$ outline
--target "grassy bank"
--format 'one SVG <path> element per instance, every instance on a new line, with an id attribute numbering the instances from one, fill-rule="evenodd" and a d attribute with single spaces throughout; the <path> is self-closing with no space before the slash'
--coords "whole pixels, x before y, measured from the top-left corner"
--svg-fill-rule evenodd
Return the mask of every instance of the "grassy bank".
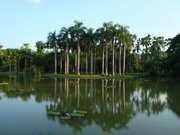
<path id="1" fill-rule="evenodd" d="M 43 73 L 42 76 L 49 77 L 57 77 L 62 78 L 60 77 L 65 78 L 63 77 L 70 78 L 79 78 L 90 79 L 94 79 L 109 78 L 131 78 L 144 77 L 148 75 L 144 73 L 139 73 L 129 74 L 118 76 L 120 75 L 116 76 L 101 76 L 100 74 L 92 75 L 78 75 L 70 74 L 72 75 L 57 74 L 56 75 L 51 73 Z"/>

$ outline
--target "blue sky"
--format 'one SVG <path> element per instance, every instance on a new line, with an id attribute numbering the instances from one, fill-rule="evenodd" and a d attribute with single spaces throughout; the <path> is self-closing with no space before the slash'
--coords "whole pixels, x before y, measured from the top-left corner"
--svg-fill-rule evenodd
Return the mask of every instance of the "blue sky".
<path id="1" fill-rule="evenodd" d="M 165 38 L 174 37 L 178 33 L 180 33 L 180 0 L 0 0 L 0 44 L 2 44 L 4 48 L 19 48 L 25 43 L 30 43 L 31 48 L 35 50 L 35 42 L 40 41 L 46 41 L 48 33 L 56 30 L 57 34 L 62 27 L 68 27 L 73 25 L 75 20 L 83 22 L 86 27 L 98 28 L 101 27 L 104 22 L 112 21 L 114 23 L 118 23 L 122 25 L 126 25 L 130 27 L 129 29 L 131 33 L 136 34 L 140 37 L 143 37 L 149 34 L 153 36 L 164 36 Z"/>

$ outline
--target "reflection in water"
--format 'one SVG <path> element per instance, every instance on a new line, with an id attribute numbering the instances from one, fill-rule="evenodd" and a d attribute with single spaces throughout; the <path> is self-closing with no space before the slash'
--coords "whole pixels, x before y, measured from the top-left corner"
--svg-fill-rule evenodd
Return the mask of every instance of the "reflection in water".
<path id="1" fill-rule="evenodd" d="M 180 94 L 176 87 L 171 87 L 175 84 L 172 81 L 170 84 L 169 80 L 146 80 L 140 79 L 132 80 L 104 79 L 100 80 L 88 79 L 74 79 L 64 78 L 66 79 L 58 78 L 50 79 L 34 80 L 24 77 L 25 78 L 20 78 L 17 76 L 13 78 L 5 78 L 5 81 L 12 83 L 7 86 L 0 86 L 0 93 L 4 93 L 6 98 L 15 98 L 20 97 L 24 101 L 28 101 L 34 95 L 36 102 L 40 103 L 46 101 L 46 111 L 51 110 L 58 110 L 62 113 L 69 112 L 76 110 L 84 110 L 88 111 L 88 115 L 84 118 L 77 121 L 72 120 L 70 121 L 65 121 L 59 120 L 60 125 L 68 125 L 74 129 L 74 131 L 81 131 L 85 127 L 93 124 L 94 123 L 100 127 L 105 132 L 109 132 L 112 130 L 117 130 L 128 129 L 128 124 L 138 113 L 142 113 L 148 116 L 157 115 L 165 109 L 169 108 L 180 117 L 180 108 L 177 103 L 180 103 L 179 94 Z M 53 120 L 56 118 L 48 116 L 48 118 Z M 17 89 L 23 89 L 23 92 L 17 91 Z M 0 95 L 0 99 L 3 100 L 2 95 Z"/>

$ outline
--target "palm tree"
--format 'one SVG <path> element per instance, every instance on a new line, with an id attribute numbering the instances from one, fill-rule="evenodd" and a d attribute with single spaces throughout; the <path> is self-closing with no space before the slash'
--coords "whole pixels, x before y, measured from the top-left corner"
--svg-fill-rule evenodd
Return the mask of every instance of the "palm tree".
<path id="1" fill-rule="evenodd" d="M 91 28 L 89 28 L 87 32 L 88 42 L 90 48 L 91 58 L 91 75 L 93 75 L 93 50 L 94 46 L 93 48 L 94 41 L 95 35 L 94 37 L 93 29 Z M 95 66 L 95 65 L 94 64 L 94 66 Z"/>
<path id="2" fill-rule="evenodd" d="M 121 59 L 122 49 L 121 49 L 123 45 L 124 47 L 124 52 L 123 55 L 124 53 L 123 58 L 123 75 L 125 72 L 125 50 L 126 52 L 125 44 L 127 33 L 129 33 L 128 30 L 129 27 L 128 26 L 124 26 L 118 25 L 117 28 L 118 26 L 117 35 L 118 42 L 119 48 L 119 75 L 121 75 Z"/>
<path id="3" fill-rule="evenodd" d="M 68 28 L 62 27 L 60 31 L 59 37 L 59 41 L 60 39 L 62 43 L 63 42 L 66 44 L 66 48 L 64 49 L 65 51 L 65 74 L 69 74 L 69 54 L 70 40 L 71 36 L 70 38 L 71 27 L 67 29 Z"/>
<path id="4" fill-rule="evenodd" d="M 105 51 L 105 75 L 108 75 L 108 47 L 110 40 L 110 27 L 112 26 L 112 22 L 107 22 L 109 23 L 103 23 L 103 26 L 105 34 L 105 39 L 104 37 L 106 46 Z"/>
<path id="5" fill-rule="evenodd" d="M 102 47 L 102 69 L 101 74 L 104 75 L 104 62 L 105 64 L 104 60 L 105 61 L 104 57 L 105 47 L 105 30 L 103 27 L 96 30 L 96 36 L 99 41 L 99 43 Z"/>
<path id="6" fill-rule="evenodd" d="M 136 44 L 135 45 L 133 51 L 134 56 L 135 54 L 136 66 L 135 67 L 138 71 L 140 69 L 139 64 L 140 57 L 139 59 L 140 54 L 139 53 L 141 49 L 140 47 L 141 41 L 141 39 L 136 36 L 135 41 Z"/>
<path id="7" fill-rule="evenodd" d="M 37 51 L 38 53 L 42 53 L 42 52 L 44 48 L 44 43 L 41 41 L 37 41 L 36 44 Z"/>
<path id="8" fill-rule="evenodd" d="M 56 31 L 52 32 L 51 31 L 48 35 L 47 40 L 47 48 L 53 48 L 54 50 L 54 74 L 57 74 L 57 49 L 58 41 L 56 33 Z"/>
<path id="9" fill-rule="evenodd" d="M 116 25 L 111 25 L 110 28 L 110 36 L 111 40 L 112 52 L 112 74 L 114 77 L 115 73 L 115 48 L 117 37 L 118 29 L 117 31 L 118 25 L 119 24 L 114 24 Z"/>
<path id="10" fill-rule="evenodd" d="M 123 54 L 123 74 L 125 74 L 126 70 L 125 72 L 126 68 L 126 49 L 128 49 L 126 48 L 131 49 L 133 45 L 133 35 L 129 33 L 129 30 L 126 34 L 125 32 L 125 43 L 122 45 L 124 46 L 123 51 L 124 51 Z"/>
<path id="11" fill-rule="evenodd" d="M 31 49 L 29 48 L 29 44 L 28 43 L 24 43 L 22 47 L 21 46 L 21 51 L 24 58 L 24 68 L 25 70 L 28 66 L 28 60 L 30 57 L 31 53 Z"/>
<path id="12" fill-rule="evenodd" d="M 86 32 L 84 32 L 86 28 L 84 27 L 82 22 L 74 21 L 75 25 L 74 26 L 74 32 L 77 42 L 77 69 L 76 74 L 79 75 L 80 75 L 80 53 L 81 55 L 80 44 L 81 38 L 84 34 Z"/>
<path id="13" fill-rule="evenodd" d="M 161 50 L 163 47 L 164 49 L 165 42 L 164 37 L 160 37 L 162 36 L 158 37 L 153 37 L 152 45 L 151 48 L 152 56 L 154 57 L 154 61 L 158 62 L 157 63 L 156 65 L 156 69 L 158 72 L 159 65 L 159 61 Z"/>
<path id="14" fill-rule="evenodd" d="M 145 61 L 149 60 L 148 59 L 148 51 L 149 47 L 151 44 L 151 38 L 152 40 L 151 35 L 148 34 L 146 37 L 142 38 L 141 39 L 141 43 L 144 48 L 145 46 Z"/>

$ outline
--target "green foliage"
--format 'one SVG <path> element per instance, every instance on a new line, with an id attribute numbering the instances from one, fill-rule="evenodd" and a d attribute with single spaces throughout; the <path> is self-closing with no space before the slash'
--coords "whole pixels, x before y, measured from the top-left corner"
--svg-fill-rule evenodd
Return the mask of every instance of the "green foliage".
<path id="1" fill-rule="evenodd" d="M 69 74 L 74 73 L 78 74 L 83 73 L 90 73 L 92 69 L 92 74 L 112 74 L 113 76 L 119 74 L 143 72 L 145 73 L 149 73 L 150 76 L 155 76 L 160 73 L 171 73 L 175 75 L 180 75 L 180 34 L 179 34 L 173 38 L 168 40 L 167 44 L 169 47 L 167 51 L 163 50 L 166 43 L 163 37 L 159 36 L 159 37 L 148 35 L 139 39 L 136 35 L 133 35 L 129 32 L 128 27 L 117 24 L 114 25 L 113 22 L 105 22 L 102 27 L 95 30 L 92 28 L 85 28 L 82 22 L 75 21 L 73 26 L 67 27 L 69 28 L 62 27 L 59 33 L 57 35 L 56 31 L 49 33 L 47 37 L 47 42 L 39 41 L 36 42 L 36 52 L 30 49 L 30 45 L 26 43 L 19 49 L 5 49 L 3 50 L 0 44 L 0 71 L 25 71 L 35 76 L 39 76 L 40 71 L 45 72 L 51 72 Z M 44 48 L 51 49 L 49 52 L 45 52 Z M 53 50 L 54 48 L 54 52 L 50 52 Z"/>
<path id="2" fill-rule="evenodd" d="M 39 69 L 37 66 L 33 65 L 31 67 L 25 70 L 26 73 L 32 75 L 34 77 L 40 77 L 41 75 L 40 67 Z"/>
<path id="3" fill-rule="evenodd" d="M 177 35 L 177 36 L 170 40 L 169 45 L 170 43 L 170 45 L 167 51 L 168 55 L 168 56 L 164 63 L 165 63 L 165 68 L 174 76 L 180 76 L 180 34 Z"/>
<path id="4" fill-rule="evenodd" d="M 155 70 L 151 70 L 150 72 L 149 70 L 149 76 L 152 77 L 157 77 L 158 75 L 158 74 Z"/>

